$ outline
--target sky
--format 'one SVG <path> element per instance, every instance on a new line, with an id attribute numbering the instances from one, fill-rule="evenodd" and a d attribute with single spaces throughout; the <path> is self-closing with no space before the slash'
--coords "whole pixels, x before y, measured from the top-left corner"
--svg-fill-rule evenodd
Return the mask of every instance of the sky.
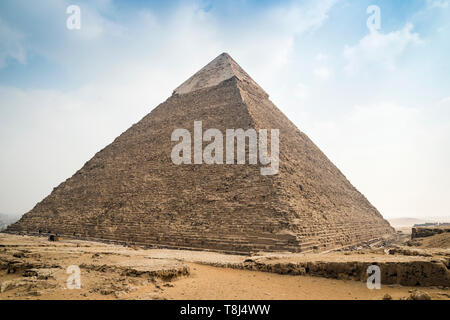
<path id="1" fill-rule="evenodd" d="M 87 1 L 39 0 L 1 0 L 0 9 L 0 213 L 22 215 L 83 166 L 95 153 L 169 97 L 177 86 L 222 52 L 228 52 L 270 96 L 271 100 L 285 113 L 298 128 L 307 134 L 350 181 L 386 218 L 405 217 L 428 218 L 450 216 L 450 0 L 422 0 L 400 1 L 385 0 L 227 1 L 143 1 L 91 0 Z M 66 11 L 71 4 L 80 7 L 80 29 L 67 29 L 67 19 L 71 16 Z M 367 22 L 374 13 L 367 8 L 374 5 L 380 9 L 379 29 L 369 28 Z"/>

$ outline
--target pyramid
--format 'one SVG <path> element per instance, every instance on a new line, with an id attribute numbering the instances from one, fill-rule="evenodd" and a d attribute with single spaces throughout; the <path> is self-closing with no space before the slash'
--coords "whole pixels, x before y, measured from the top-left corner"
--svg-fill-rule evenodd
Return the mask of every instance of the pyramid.
<path id="1" fill-rule="evenodd" d="M 269 99 L 267 94 L 228 54 L 224 52 L 173 91 L 170 97 L 99 152 L 70 178 L 60 184 L 43 200 L 17 222 L 8 228 L 6 232 L 33 234 L 57 233 L 63 237 L 172 248 L 186 248 L 230 252 L 285 251 L 297 252 L 338 248 L 378 239 L 392 235 L 394 230 L 369 201 L 358 191 L 305 134 L 298 129 Z M 261 164 L 173 164 L 170 153 L 176 142 L 171 141 L 171 133 L 178 128 L 186 128 L 193 136 L 193 123 L 200 120 L 204 129 L 215 128 L 223 132 L 230 128 L 279 130 L 279 169 L 276 174 L 264 175 L 260 172 Z"/>

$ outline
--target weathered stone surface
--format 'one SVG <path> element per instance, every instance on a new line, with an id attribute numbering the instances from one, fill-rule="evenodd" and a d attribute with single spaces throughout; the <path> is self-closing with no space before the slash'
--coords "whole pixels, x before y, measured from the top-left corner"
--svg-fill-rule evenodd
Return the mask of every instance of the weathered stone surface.
<path id="1" fill-rule="evenodd" d="M 362 254 L 356 254 L 344 255 L 336 253 L 330 253 L 326 254 L 289 254 L 277 256 L 264 256 L 256 257 L 239 262 L 222 263 L 216 262 L 207 264 L 232 268 L 292 275 L 307 275 L 346 280 L 366 281 L 368 277 L 367 270 L 369 266 L 374 264 L 380 267 L 381 283 L 390 285 L 397 284 L 405 286 L 450 286 L 450 271 L 448 267 L 450 261 L 448 257 L 402 256 L 398 255 Z"/>
<path id="2" fill-rule="evenodd" d="M 167 281 L 175 279 L 179 277 L 186 276 L 190 274 L 189 266 L 182 263 L 173 261 L 169 262 L 166 260 L 150 260 L 145 263 L 136 264 L 135 262 L 120 262 L 104 264 L 102 263 L 95 263 L 81 264 L 80 268 L 88 270 L 91 270 L 103 272 L 113 272 L 121 274 L 123 276 L 127 276 L 142 277 L 152 279 L 158 278 Z"/>
<path id="3" fill-rule="evenodd" d="M 411 293 L 409 298 L 407 299 L 410 300 L 431 300 L 431 298 L 429 294 L 425 292 L 416 290 Z"/>
<path id="4" fill-rule="evenodd" d="M 180 248 L 194 248 L 230 252 L 323 250 L 351 245 L 393 234 L 393 230 L 381 215 L 329 160 L 306 135 L 295 127 L 268 98 L 268 96 L 226 53 L 177 89 L 173 95 L 99 152 L 71 177 L 55 188 L 51 194 L 39 203 L 19 221 L 8 228 L 7 232 L 38 234 L 54 233 L 64 237 Z M 186 128 L 192 133 L 194 120 L 202 120 L 204 129 L 215 128 L 222 132 L 235 128 L 280 129 L 280 169 L 276 176 L 264 176 L 260 174 L 260 165 L 174 165 L 170 157 L 172 148 L 176 143 L 170 141 L 173 129 Z"/>
<path id="5" fill-rule="evenodd" d="M 26 269 L 23 274 L 24 277 L 35 277 L 40 280 L 43 280 L 54 279 L 54 278 L 53 274 L 58 271 L 59 271 L 59 268 L 32 268 L 30 269 Z"/>
<path id="6" fill-rule="evenodd" d="M 383 297 L 382 299 L 385 300 L 392 300 L 392 296 L 390 294 L 386 293 Z"/>
<path id="7" fill-rule="evenodd" d="M 54 288 L 57 286 L 53 283 L 51 283 L 44 280 L 32 279 L 14 279 L 10 280 L 7 280 L 0 283 L 0 294 L 10 290 L 18 289 L 22 289 L 28 293 L 32 292 L 31 295 L 39 295 L 34 292 L 36 288 L 42 289 Z"/>

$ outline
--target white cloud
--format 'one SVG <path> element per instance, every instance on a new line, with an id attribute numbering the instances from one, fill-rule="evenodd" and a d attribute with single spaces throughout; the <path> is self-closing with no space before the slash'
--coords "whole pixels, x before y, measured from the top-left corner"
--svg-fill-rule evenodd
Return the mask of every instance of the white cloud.
<path id="1" fill-rule="evenodd" d="M 348 73 L 353 74 L 364 68 L 377 67 L 381 67 L 390 70 L 395 69 L 395 62 L 404 52 L 409 45 L 421 43 L 420 34 L 412 32 L 413 25 L 408 23 L 402 29 L 385 34 L 379 32 L 374 30 L 360 40 L 358 44 L 354 46 L 346 46 L 344 50 L 344 55 L 347 60 L 347 64 L 345 68 Z"/>
<path id="2" fill-rule="evenodd" d="M 88 5 L 82 6 L 81 15 L 82 17 L 81 22 L 81 26 L 80 30 L 70 32 L 75 33 L 80 36 L 81 39 L 92 40 L 99 38 L 106 33 L 109 36 L 120 36 L 124 35 L 127 30 L 126 28 L 103 17 L 96 9 L 92 8 Z"/>
<path id="3" fill-rule="evenodd" d="M 323 66 L 315 69 L 314 68 L 314 73 L 315 77 L 321 80 L 328 80 L 332 76 L 332 72 L 330 68 Z"/>
<path id="4" fill-rule="evenodd" d="M 0 19 L 0 69 L 5 67 L 9 58 L 17 61 L 22 64 L 26 64 L 26 51 L 22 43 L 23 39 L 23 35 L 19 32 L 9 27 L 5 22 Z"/>
<path id="5" fill-rule="evenodd" d="M 298 83 L 296 87 L 295 86 L 294 95 L 295 97 L 301 100 L 308 98 L 310 92 L 310 88 L 306 85 L 302 83 Z"/>
<path id="6" fill-rule="evenodd" d="M 447 164 L 450 159 L 450 149 L 444 147 L 450 144 L 450 124 L 446 115 L 437 106 L 419 109 L 403 106 L 394 102 L 377 102 L 371 104 L 356 106 L 346 115 L 338 119 L 315 122 L 310 129 L 310 133 L 314 140 L 351 181 L 380 211 L 385 216 L 391 217 L 412 216 L 447 216 L 450 205 L 450 172 L 447 168 Z M 437 116 L 446 116 L 447 121 L 439 123 L 430 120 Z"/>
<path id="7" fill-rule="evenodd" d="M 438 8 L 445 9 L 449 7 L 450 3 L 450 1 L 448 0 L 427 0 L 427 4 L 428 8 Z"/>
<path id="8" fill-rule="evenodd" d="M 268 18 L 284 29 L 298 34 L 319 28 L 327 19 L 330 10 L 339 0 L 329 0 L 317 1 L 307 0 L 300 4 L 293 2 L 289 5 L 281 5 L 270 10 Z"/>
<path id="9" fill-rule="evenodd" d="M 450 107 L 450 97 L 445 97 L 447 98 L 443 98 L 440 102 L 439 100 L 439 105 L 446 105 Z"/>
<path id="10" fill-rule="evenodd" d="M 318 53 L 315 58 L 317 61 L 321 62 L 325 62 L 328 58 L 328 56 L 326 54 L 322 53 Z"/>
<path id="11" fill-rule="evenodd" d="M 337 0 L 327 0 L 323 1 L 307 0 L 300 2 L 293 1 L 286 3 L 278 3 L 270 5 L 259 11 L 257 10 L 246 19 L 239 20 L 233 23 L 220 21 L 218 25 L 213 23 L 212 30 L 218 30 L 214 37 L 214 41 L 221 43 L 224 51 L 228 51 L 260 84 L 263 88 L 270 87 L 281 78 L 292 64 L 294 58 L 296 42 L 307 33 L 312 33 L 322 27 Z M 292 83 L 297 83 L 297 79 Z"/>

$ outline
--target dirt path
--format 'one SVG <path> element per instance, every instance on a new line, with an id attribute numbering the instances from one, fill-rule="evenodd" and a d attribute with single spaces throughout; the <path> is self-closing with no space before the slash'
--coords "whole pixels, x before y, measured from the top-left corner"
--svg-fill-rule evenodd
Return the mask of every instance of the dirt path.
<path id="1" fill-rule="evenodd" d="M 379 290 L 369 290 L 365 283 L 348 280 L 337 280 L 306 276 L 296 276 L 223 268 L 194 264 L 190 264 L 191 273 L 190 277 L 180 279 L 173 283 L 174 287 L 166 288 L 161 296 L 167 299 L 285 299 L 349 299 L 353 300 L 366 299 L 380 299 L 388 292 L 394 300 L 409 296 L 409 291 L 417 288 L 398 286 L 384 286 Z M 437 289 L 421 288 L 431 295 L 433 299 L 448 299 L 448 297 L 439 293 L 449 294 L 450 292 Z"/>

